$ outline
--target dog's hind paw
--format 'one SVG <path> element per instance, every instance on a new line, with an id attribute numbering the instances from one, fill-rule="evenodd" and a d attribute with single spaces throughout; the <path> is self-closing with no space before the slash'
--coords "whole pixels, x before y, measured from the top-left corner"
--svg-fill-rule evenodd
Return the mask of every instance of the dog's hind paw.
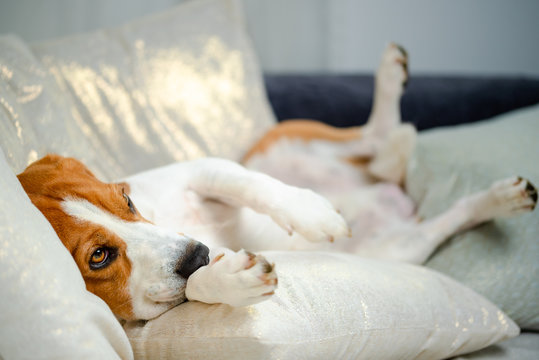
<path id="1" fill-rule="evenodd" d="M 376 75 L 376 86 L 378 91 L 387 96 L 396 97 L 402 95 L 403 91 L 407 84 L 409 75 L 408 70 L 408 53 L 403 47 L 394 43 L 390 43 L 383 53 L 381 62 Z"/>
<path id="2" fill-rule="evenodd" d="M 498 205 L 500 214 L 497 216 L 504 217 L 510 217 L 531 211 L 536 207 L 538 197 L 536 188 L 530 181 L 521 177 L 513 177 L 508 179 L 495 182 L 489 190 L 494 202 Z"/>
<path id="3" fill-rule="evenodd" d="M 263 256 L 253 254 L 242 250 L 238 252 L 226 255 L 222 254 L 215 257 L 208 266 L 201 268 L 189 277 L 186 290 L 186 295 L 189 300 L 195 300 L 207 303 L 222 303 L 237 307 L 255 304 L 267 299 L 273 294 L 277 287 L 278 280 L 274 265 L 269 263 Z"/>
<path id="4" fill-rule="evenodd" d="M 487 221 L 490 218 L 506 218 L 516 216 L 525 213 L 533 211 L 537 203 L 538 198 L 537 189 L 529 180 L 517 176 L 495 182 L 486 192 L 486 200 L 480 203 Z"/>

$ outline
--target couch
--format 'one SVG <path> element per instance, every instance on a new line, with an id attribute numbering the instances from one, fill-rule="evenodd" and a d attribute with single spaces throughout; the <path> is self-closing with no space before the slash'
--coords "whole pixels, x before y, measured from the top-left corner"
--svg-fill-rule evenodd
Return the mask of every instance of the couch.
<path id="1" fill-rule="evenodd" d="M 361 75 L 262 75 L 248 39 L 238 0 L 198 0 L 118 27 L 31 45 L 12 35 L 0 37 L 0 188 L 0 287 L 0 358 L 150 358 L 295 359 L 380 358 L 433 359 L 455 357 L 474 359 L 536 359 L 538 355 L 539 304 L 537 212 L 514 219 L 487 224 L 452 239 L 422 267 L 359 258 L 352 255 L 314 252 L 266 252 L 266 256 L 277 265 L 280 281 L 278 291 L 270 300 L 245 308 L 187 302 L 150 321 L 119 323 L 102 300 L 87 292 L 75 264 L 46 221 L 26 197 L 14 175 L 48 151 L 76 157 L 84 161 L 100 179 L 111 181 L 148 168 L 210 155 L 239 160 L 246 149 L 277 121 L 297 117 L 312 117 L 338 126 L 359 125 L 366 120 L 372 95 L 372 77 Z M 539 184 L 539 175 L 533 154 L 539 154 L 536 138 L 539 133 L 539 79 L 519 78 L 429 77 L 413 77 L 403 101 L 403 117 L 421 128 L 418 145 L 408 169 L 406 185 L 422 216 L 433 216 L 459 196 L 480 188 L 499 177 L 519 173 Z"/>

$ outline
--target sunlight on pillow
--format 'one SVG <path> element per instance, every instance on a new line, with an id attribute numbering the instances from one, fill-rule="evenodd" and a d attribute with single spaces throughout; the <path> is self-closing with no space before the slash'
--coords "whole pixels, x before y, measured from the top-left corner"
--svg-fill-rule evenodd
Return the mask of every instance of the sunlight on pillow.
<path id="1" fill-rule="evenodd" d="M 287 359 L 310 358 L 327 359 L 350 358 L 380 359 L 391 358 L 422 359 L 439 359 L 480 349 L 494 343 L 517 335 L 520 331 L 513 321 L 492 304 L 466 287 L 442 275 L 425 268 L 405 264 L 372 260 L 345 254 L 313 252 L 265 252 L 266 258 L 275 263 L 279 278 L 279 289 L 270 300 L 246 308 L 233 308 L 226 305 L 211 305 L 195 302 L 185 303 L 150 321 L 128 323 L 125 327 L 137 358 L 149 359 L 159 354 L 160 359 L 188 358 L 193 359 Z"/>

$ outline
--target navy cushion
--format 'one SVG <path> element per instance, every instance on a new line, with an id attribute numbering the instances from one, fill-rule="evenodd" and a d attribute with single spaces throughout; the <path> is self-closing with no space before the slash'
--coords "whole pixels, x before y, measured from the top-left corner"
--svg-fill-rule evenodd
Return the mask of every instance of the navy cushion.
<path id="1" fill-rule="evenodd" d="M 518 108 L 539 103 L 539 78 L 513 77 L 508 78 L 498 77 L 435 76 L 412 76 L 402 100 L 402 120 L 415 124 L 419 130 L 440 126 L 460 124 L 478 121 Z M 294 118 L 311 118 L 339 127 L 344 127 L 360 125 L 365 123 L 370 112 L 374 86 L 373 76 L 367 75 L 294 75 L 272 74 L 265 76 L 266 87 L 271 105 L 279 121 Z"/>

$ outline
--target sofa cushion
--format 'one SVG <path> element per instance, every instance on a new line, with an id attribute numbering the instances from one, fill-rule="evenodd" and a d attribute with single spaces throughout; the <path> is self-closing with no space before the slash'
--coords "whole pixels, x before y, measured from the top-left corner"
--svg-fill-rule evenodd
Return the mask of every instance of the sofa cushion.
<path id="1" fill-rule="evenodd" d="M 33 53 L 44 66 L 35 63 L 31 53 L 25 50 L 8 62 L 2 74 L 11 73 L 12 77 L 5 83 L 17 82 L 17 88 L 4 84 L 0 98 L 8 100 L 4 107 L 11 109 L 7 126 L 22 138 L 28 149 L 22 153 L 10 143 L 3 147 L 14 156 L 9 158 L 18 173 L 27 164 L 29 155 L 32 159 L 43 156 L 45 152 L 56 152 L 81 158 L 101 177 L 112 180 L 140 171 L 174 162 L 210 155 L 239 160 L 248 147 L 275 122 L 266 98 L 258 65 L 245 31 L 239 0 L 203 0 L 187 2 L 160 14 L 149 16 L 117 28 L 69 37 L 32 46 Z M 50 73 L 54 76 L 55 86 L 48 83 Z M 32 138 L 30 129 L 38 129 Z"/>
<path id="2" fill-rule="evenodd" d="M 536 163 L 539 152 L 539 105 L 516 111 L 482 123 L 427 131 L 419 136 L 417 148 L 409 167 L 407 178 L 407 190 L 419 206 L 419 215 L 428 218 L 441 212 L 462 196 L 488 187 L 494 181 L 516 175 L 524 176 L 539 187 L 539 168 Z M 523 328 L 539 329 L 539 244 L 537 232 L 539 228 L 539 212 L 536 208 L 534 212 L 510 219 L 499 219 L 458 235 L 440 247 L 426 265 L 449 275 L 469 286 L 493 301 Z"/>
<path id="3" fill-rule="evenodd" d="M 0 234 L 0 325 L 0 358 L 9 359 L 88 359 L 92 358 L 115 359 L 119 358 L 128 359 L 133 357 L 129 342 L 119 323 L 105 303 L 100 299 L 86 290 L 84 281 L 72 257 L 62 244 L 45 218 L 32 204 L 5 160 L 4 155 L 0 149 Z"/>
<path id="4" fill-rule="evenodd" d="M 420 130 L 431 128 L 479 121 L 519 108 L 539 103 L 539 77 L 504 77 L 469 75 L 464 76 L 420 75 L 412 73 L 401 101 L 402 120 L 413 124 Z M 271 104 L 279 121 L 294 118 L 313 118 L 334 126 L 343 127 L 357 126 L 366 123 L 371 110 L 374 88 L 374 77 L 370 75 L 348 74 L 266 74 L 265 79 L 266 87 Z"/>
<path id="5" fill-rule="evenodd" d="M 535 332 L 529 332 L 525 333 L 521 333 L 519 336 L 473 353 L 460 356 L 452 360 L 533 360 L 537 360 L 539 352 L 539 334 Z"/>
<path id="6" fill-rule="evenodd" d="M 386 359 L 392 358 L 421 359 L 439 359 L 476 350 L 519 333 L 518 329 L 508 317 L 483 297 L 447 277 L 425 268 L 393 262 L 378 261 L 345 254 L 314 252 L 265 252 L 266 258 L 275 263 L 280 285 L 270 300 L 245 308 L 233 308 L 226 305 L 209 305 L 197 302 L 186 302 L 150 321 L 128 323 L 125 328 L 132 344 L 136 359 L 152 359 L 158 354 L 160 359 L 296 359 L 300 358 L 335 359 L 343 358 Z"/>

